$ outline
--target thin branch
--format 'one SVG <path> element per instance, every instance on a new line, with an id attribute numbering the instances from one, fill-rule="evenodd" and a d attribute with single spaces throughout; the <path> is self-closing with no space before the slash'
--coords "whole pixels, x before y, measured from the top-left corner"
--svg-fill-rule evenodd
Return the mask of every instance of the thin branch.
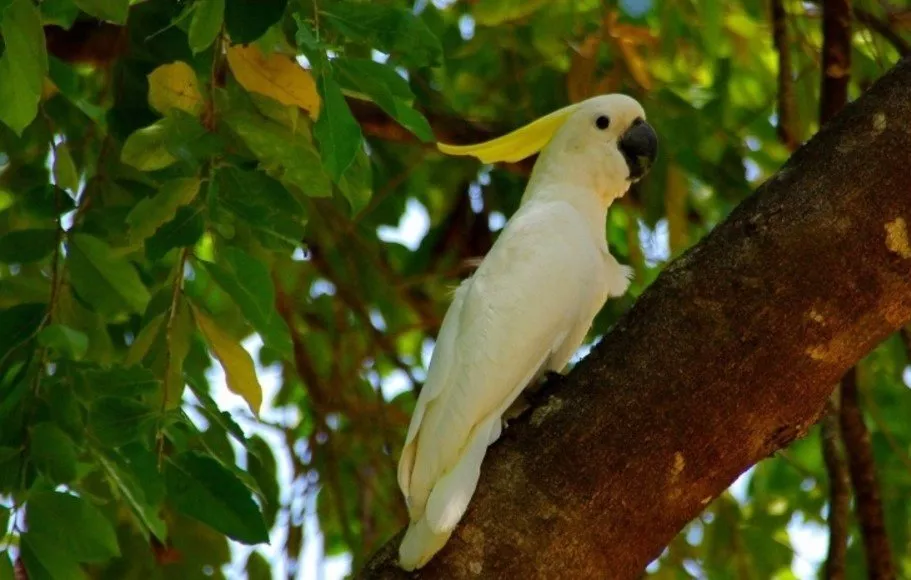
<path id="1" fill-rule="evenodd" d="M 787 17 L 783 4 L 783 0 L 771 0 L 772 25 L 773 41 L 779 56 L 778 77 L 778 125 L 777 130 L 779 138 L 789 151 L 795 151 L 800 141 L 797 128 L 795 110 L 795 100 L 793 86 L 791 58 L 791 45 L 788 38 Z"/>
<path id="2" fill-rule="evenodd" d="M 172 293 L 165 330 L 165 373 L 160 411 L 161 415 L 156 441 L 158 469 L 161 470 L 163 461 L 165 437 L 162 422 L 168 403 L 168 397 L 171 386 L 171 365 L 172 359 L 171 352 L 172 334 L 178 308 L 180 295 L 183 287 L 184 272 L 190 249 L 185 247 L 181 252 L 178 261 L 172 288 Z"/>
<path id="3" fill-rule="evenodd" d="M 858 403 L 857 373 L 856 367 L 849 370 L 841 382 L 841 405 L 840 420 L 843 438 L 847 453 L 849 470 L 856 497 L 856 510 L 862 534 L 866 557 L 869 578 L 888 580 L 896 578 L 895 569 L 889 541 L 885 528 L 884 515 L 876 477 L 876 471 L 870 435 L 865 424 L 862 411 Z"/>
<path id="4" fill-rule="evenodd" d="M 850 0 L 824 0 L 823 5 L 823 19 L 822 78 L 819 119 L 820 126 L 826 123 L 840 111 L 847 102 L 847 97 L 851 63 L 851 9 Z"/>
<path id="5" fill-rule="evenodd" d="M 822 450 L 829 481 L 829 509 L 828 520 L 830 536 L 824 577 L 830 580 L 842 580 L 845 576 L 847 541 L 848 511 L 850 500 L 850 485 L 845 458 L 839 442 L 843 437 L 839 429 L 839 411 L 837 401 L 841 387 L 837 388 L 826 404 L 826 414 L 822 422 Z M 851 30 L 851 11 L 850 0 L 823 0 L 823 22 L 822 70 L 819 117 L 819 127 L 823 126 L 846 106 L 850 78 Z M 857 372 L 852 368 L 848 374 Z"/>
<path id="6" fill-rule="evenodd" d="M 881 36 L 893 46 L 902 57 L 911 54 L 911 44 L 906 40 L 894 29 L 890 22 L 882 20 L 866 10 L 859 8 L 855 8 L 854 13 L 857 21 Z"/>
<path id="7" fill-rule="evenodd" d="M 836 400 L 834 396 L 827 403 L 825 415 L 821 424 L 821 436 L 823 455 L 829 481 L 829 505 L 828 522 L 830 531 L 828 551 L 825 566 L 825 580 L 841 580 L 845 578 L 848 526 L 848 518 L 850 502 L 850 483 L 846 461 L 840 442 L 841 437 L 838 420 L 839 412 Z"/>

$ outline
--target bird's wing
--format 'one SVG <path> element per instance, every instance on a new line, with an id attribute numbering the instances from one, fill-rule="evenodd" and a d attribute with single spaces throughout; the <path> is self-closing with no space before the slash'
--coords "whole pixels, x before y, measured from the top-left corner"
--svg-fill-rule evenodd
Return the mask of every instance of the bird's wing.
<path id="1" fill-rule="evenodd" d="M 399 467 L 399 481 L 414 520 L 422 515 L 432 493 L 440 497 L 433 502 L 435 514 L 428 514 L 432 526 L 457 522 L 473 492 L 481 460 L 491 435 L 493 424 L 537 374 L 583 316 L 588 316 L 594 296 L 603 297 L 602 291 L 591 291 L 603 266 L 598 249 L 577 211 L 561 201 L 526 205 L 509 223 L 475 275 L 460 287 L 441 328 L 425 386 L 419 398 Z M 461 497 L 454 505 L 449 499 Z"/>

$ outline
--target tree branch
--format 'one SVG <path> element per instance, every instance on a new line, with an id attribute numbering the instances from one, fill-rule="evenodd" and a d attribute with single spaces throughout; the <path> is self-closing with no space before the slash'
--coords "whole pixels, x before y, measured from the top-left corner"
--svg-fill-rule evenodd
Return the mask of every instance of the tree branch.
<path id="1" fill-rule="evenodd" d="M 551 386 L 543 404 L 512 424 L 488 453 L 471 506 L 448 544 L 421 573 L 422 578 L 518 577 L 523 578 L 634 578 L 703 507 L 727 488 L 744 470 L 801 435 L 817 420 L 834 385 L 849 367 L 911 318 L 911 249 L 887 232 L 906 228 L 911 212 L 911 133 L 906 129 L 911 123 L 911 59 L 905 59 L 794 154 L 788 163 L 703 240 L 668 266 L 608 335 L 557 389 Z M 366 566 L 362 578 L 408 578 L 394 563 L 399 536 L 387 543 Z"/>
<path id="2" fill-rule="evenodd" d="M 886 532 L 882 505 L 879 494 L 871 441 L 858 401 L 857 378 L 856 368 L 852 368 L 841 381 L 841 407 L 840 418 L 843 437 L 847 454 L 850 476 L 855 490 L 856 508 L 864 544 L 869 579 L 896 579 L 896 574 L 888 538 Z"/>
<path id="3" fill-rule="evenodd" d="M 822 7 L 823 46 L 822 51 L 822 83 L 820 97 L 820 109 L 819 120 L 821 125 L 827 122 L 839 112 L 847 101 L 851 59 L 851 22 L 852 16 L 850 0 L 824 0 Z"/>
<path id="4" fill-rule="evenodd" d="M 830 532 L 824 579 L 829 580 L 841 580 L 845 579 L 848 530 L 848 518 L 850 503 L 850 482 L 844 453 L 841 447 L 841 435 L 839 425 L 839 411 L 834 399 L 830 398 L 827 403 L 826 414 L 821 423 L 821 436 L 824 461 L 829 480 L 829 505 L 828 522 Z"/>
<path id="5" fill-rule="evenodd" d="M 892 27 L 889 22 L 881 20 L 871 13 L 861 8 L 855 8 L 854 12 L 857 21 L 878 34 L 891 43 L 901 56 L 906 56 L 911 54 L 911 44 L 902 37 Z"/>
<path id="6" fill-rule="evenodd" d="M 830 531 L 828 551 L 825 566 L 825 579 L 830 580 L 842 580 L 845 576 L 848 518 L 850 499 L 850 485 L 845 458 L 841 446 L 842 435 L 839 426 L 839 408 L 833 401 L 838 401 L 840 388 L 836 386 L 836 391 L 827 403 L 825 416 L 822 422 L 822 451 L 830 486 L 828 523 Z M 850 39 L 851 11 L 850 0 L 824 0 L 823 5 L 823 31 L 821 92 L 819 118 L 819 125 L 823 126 L 847 105 L 847 91 L 850 80 L 850 58 L 851 48 Z"/>
<path id="7" fill-rule="evenodd" d="M 793 92 L 792 70 L 790 54 L 791 46 L 788 39 L 787 16 L 783 4 L 783 0 L 771 0 L 773 41 L 779 55 L 778 78 L 778 125 L 777 130 L 779 138 L 789 151 L 794 151 L 799 145 L 800 141 L 796 127 L 795 100 Z"/>

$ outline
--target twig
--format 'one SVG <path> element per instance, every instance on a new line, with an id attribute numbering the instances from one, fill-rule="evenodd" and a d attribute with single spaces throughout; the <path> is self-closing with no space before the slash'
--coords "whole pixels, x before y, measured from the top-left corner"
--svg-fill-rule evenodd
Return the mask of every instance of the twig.
<path id="1" fill-rule="evenodd" d="M 167 407 L 171 374 L 171 338 L 178 307 L 178 303 L 183 284 L 185 266 L 189 255 L 189 248 L 184 248 L 180 254 L 172 290 L 172 294 L 165 331 L 166 350 L 165 355 L 165 375 L 163 385 L 161 408 L 161 415 L 158 432 L 156 438 L 158 469 L 161 470 L 163 460 L 164 444 L 164 430 L 161 422 Z"/>
<path id="2" fill-rule="evenodd" d="M 848 516 L 850 501 L 850 483 L 846 461 L 840 442 L 841 436 L 839 426 L 839 412 L 835 395 L 827 402 L 825 415 L 821 424 L 821 436 L 823 455 L 829 481 L 829 505 L 828 522 L 830 531 L 824 578 L 828 580 L 841 580 L 845 578 L 848 526 Z"/>
<path id="3" fill-rule="evenodd" d="M 859 8 L 855 8 L 854 13 L 857 21 L 881 36 L 891 44 L 902 57 L 911 54 L 911 44 L 896 32 L 892 27 L 890 22 L 882 20 L 866 10 Z"/>
<path id="4" fill-rule="evenodd" d="M 876 478 L 876 471 L 870 435 L 864 422 L 863 414 L 858 401 L 856 367 L 850 370 L 841 381 L 841 403 L 840 420 L 843 438 L 847 454 L 849 471 L 856 498 L 856 510 L 860 525 L 865 550 L 869 579 L 893 580 L 896 575 L 888 537 L 885 528 L 883 509 Z"/>
<path id="5" fill-rule="evenodd" d="M 779 138 L 789 151 L 794 151 L 799 145 L 798 132 L 796 126 L 795 101 L 793 87 L 791 59 L 791 45 L 788 39 L 787 16 L 783 4 L 783 0 L 771 0 L 772 25 L 773 41 L 779 56 L 778 77 L 778 125 L 777 130 Z"/>

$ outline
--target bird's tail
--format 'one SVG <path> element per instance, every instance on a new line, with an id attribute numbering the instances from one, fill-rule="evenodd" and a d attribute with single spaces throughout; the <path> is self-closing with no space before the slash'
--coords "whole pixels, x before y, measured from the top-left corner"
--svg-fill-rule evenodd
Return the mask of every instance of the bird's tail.
<path id="1" fill-rule="evenodd" d="M 399 566 L 408 572 L 423 566 L 444 546 L 451 534 L 452 530 L 436 533 L 430 527 L 425 514 L 417 520 L 410 523 L 399 549 Z"/>

